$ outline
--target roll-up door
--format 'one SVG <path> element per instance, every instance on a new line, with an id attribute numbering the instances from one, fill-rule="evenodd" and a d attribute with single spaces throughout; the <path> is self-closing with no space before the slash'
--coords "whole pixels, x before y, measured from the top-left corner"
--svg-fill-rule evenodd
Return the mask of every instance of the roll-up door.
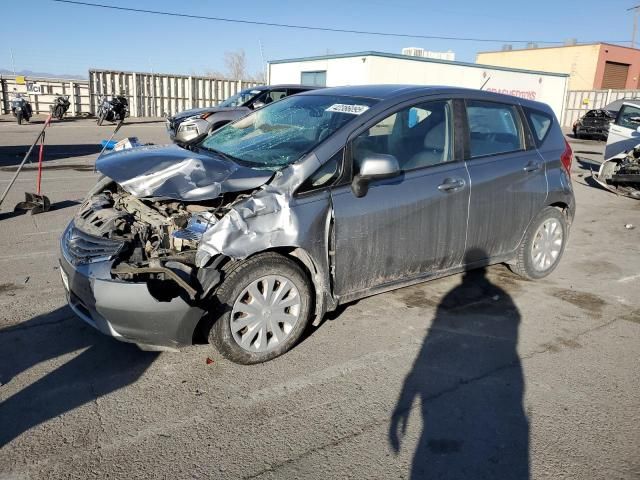
<path id="1" fill-rule="evenodd" d="M 626 82 L 629 68 L 629 64 L 606 61 L 605 64 L 603 79 L 601 88 L 606 89 L 624 89 L 626 86 Z"/>

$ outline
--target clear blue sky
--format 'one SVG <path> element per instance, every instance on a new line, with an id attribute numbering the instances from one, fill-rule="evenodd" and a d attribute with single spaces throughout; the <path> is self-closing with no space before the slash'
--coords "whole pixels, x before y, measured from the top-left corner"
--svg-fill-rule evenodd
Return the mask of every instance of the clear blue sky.
<path id="1" fill-rule="evenodd" d="M 261 69 L 260 40 L 263 46 L 265 60 L 370 50 L 400 53 L 402 46 L 416 46 L 434 50 L 454 50 L 458 60 L 474 62 L 477 51 L 499 49 L 501 43 L 486 43 L 394 38 L 252 26 L 122 12 L 56 3 L 49 0 L 3 0 L 2 5 L 2 27 L 0 31 L 0 68 L 11 69 L 10 48 L 14 54 L 16 68 L 62 74 L 85 74 L 90 67 L 145 71 L 200 74 L 208 70 L 224 70 L 223 57 L 225 51 L 245 49 L 251 73 Z M 541 0 L 533 1 L 495 0 L 482 2 L 474 0 L 350 0 L 292 1 L 136 0 L 85 0 L 105 4 L 272 22 L 364 30 L 470 37 L 545 40 L 562 40 L 574 37 L 581 41 L 631 40 L 632 14 L 624 10 L 640 0 Z"/>

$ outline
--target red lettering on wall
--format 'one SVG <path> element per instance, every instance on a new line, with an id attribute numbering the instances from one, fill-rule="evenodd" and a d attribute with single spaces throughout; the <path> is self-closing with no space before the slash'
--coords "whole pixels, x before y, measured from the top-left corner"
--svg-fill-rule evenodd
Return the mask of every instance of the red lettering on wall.
<path id="1" fill-rule="evenodd" d="M 532 100 L 536 99 L 537 92 L 531 90 L 525 91 L 513 89 L 507 89 L 487 88 L 487 91 L 523 98 Z"/>

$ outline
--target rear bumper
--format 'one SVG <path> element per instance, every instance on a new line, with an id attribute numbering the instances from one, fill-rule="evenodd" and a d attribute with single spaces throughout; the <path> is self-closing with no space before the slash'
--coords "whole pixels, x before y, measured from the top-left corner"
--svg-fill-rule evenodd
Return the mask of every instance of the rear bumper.
<path id="1" fill-rule="evenodd" d="M 188 304 L 180 296 L 167 301 L 160 301 L 151 295 L 146 283 L 125 282 L 111 279 L 110 273 L 112 261 L 107 261 L 88 264 L 73 265 L 65 252 L 64 244 L 61 243 L 60 267 L 66 276 L 67 298 L 71 309 L 83 320 L 101 332 L 122 341 L 138 344 L 143 348 L 152 349 L 173 349 L 192 344 L 193 335 L 198 323 L 205 312 L 199 308 Z"/>

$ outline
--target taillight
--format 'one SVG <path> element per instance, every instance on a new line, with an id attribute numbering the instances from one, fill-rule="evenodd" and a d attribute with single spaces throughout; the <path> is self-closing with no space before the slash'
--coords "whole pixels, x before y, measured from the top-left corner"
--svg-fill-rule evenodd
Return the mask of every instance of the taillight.
<path id="1" fill-rule="evenodd" d="M 570 178 L 570 173 L 573 157 L 573 153 L 571 148 L 569 144 L 565 138 L 565 149 L 560 158 L 561 162 Z"/>

